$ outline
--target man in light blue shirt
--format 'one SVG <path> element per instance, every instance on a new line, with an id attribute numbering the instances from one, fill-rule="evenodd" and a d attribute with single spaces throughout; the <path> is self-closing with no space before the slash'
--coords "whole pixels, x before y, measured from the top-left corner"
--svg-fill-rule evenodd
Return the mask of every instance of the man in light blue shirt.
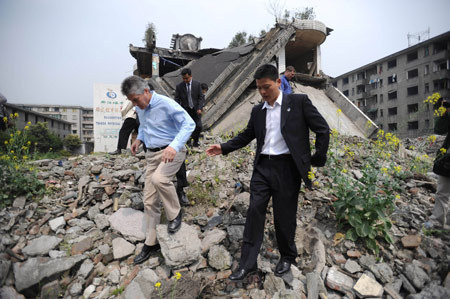
<path id="1" fill-rule="evenodd" d="M 147 82 L 138 76 L 130 76 L 123 81 L 121 86 L 122 92 L 135 106 L 140 122 L 137 138 L 131 147 L 131 152 L 135 155 L 142 142 L 147 148 L 146 158 L 147 164 L 145 177 L 144 196 L 144 206 L 146 230 L 146 238 L 141 253 L 135 257 L 134 263 L 139 264 L 148 259 L 152 253 L 156 252 L 160 248 L 156 238 L 156 225 L 160 223 L 161 214 L 159 201 L 161 201 L 169 221 L 168 228 L 169 233 L 174 233 L 180 229 L 182 216 L 181 209 L 172 179 L 185 159 L 186 153 L 185 144 L 195 127 L 195 123 L 185 110 L 173 100 L 165 96 L 150 91 Z"/>
<path id="2" fill-rule="evenodd" d="M 285 71 L 281 78 L 281 86 L 280 88 L 283 94 L 290 94 L 293 92 L 289 83 L 295 75 L 295 68 L 292 66 L 288 66 Z"/>

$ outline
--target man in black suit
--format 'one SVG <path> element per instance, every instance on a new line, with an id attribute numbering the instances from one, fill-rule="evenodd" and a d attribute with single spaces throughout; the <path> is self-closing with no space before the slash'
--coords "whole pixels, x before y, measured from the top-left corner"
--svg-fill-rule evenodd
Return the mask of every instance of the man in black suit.
<path id="1" fill-rule="evenodd" d="M 193 141 L 193 146 L 198 148 L 199 144 L 199 138 L 202 127 L 201 119 L 201 115 L 203 110 L 204 102 L 204 95 L 203 95 L 200 82 L 193 80 L 191 70 L 188 68 L 184 68 L 181 73 L 183 82 L 178 84 L 176 87 L 175 99 L 188 113 L 194 121 L 196 123 L 196 127 L 191 137 Z"/>
<path id="2" fill-rule="evenodd" d="M 264 101 L 252 109 L 250 119 L 245 130 L 234 138 L 225 143 L 211 145 L 205 152 L 210 156 L 229 153 L 246 145 L 256 138 L 257 145 L 253 172 L 250 185 L 250 203 L 247 213 L 239 268 L 229 276 L 230 280 L 240 280 L 257 270 L 257 258 L 263 239 L 266 210 L 270 197 L 272 197 L 276 237 L 281 258 L 275 269 L 275 275 L 280 276 L 289 271 L 291 266 L 298 254 L 294 240 L 296 227 L 296 217 L 299 191 L 302 179 L 308 188 L 312 188 L 308 174 L 311 166 L 325 166 L 329 140 L 329 128 L 325 120 L 312 104 L 306 94 L 283 94 L 279 89 L 281 81 L 278 77 L 278 72 L 275 66 L 267 64 L 258 68 L 254 76 L 258 90 Z M 316 133 L 315 154 L 311 156 L 309 137 L 310 130 Z"/>

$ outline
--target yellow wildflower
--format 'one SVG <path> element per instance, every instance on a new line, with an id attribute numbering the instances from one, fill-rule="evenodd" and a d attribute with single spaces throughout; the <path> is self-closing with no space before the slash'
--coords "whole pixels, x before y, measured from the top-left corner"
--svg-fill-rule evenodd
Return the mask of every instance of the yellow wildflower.
<path id="1" fill-rule="evenodd" d="M 400 173 L 401 169 L 402 169 L 401 166 L 394 166 L 394 171 L 398 173 Z"/>
<path id="2" fill-rule="evenodd" d="M 8 143 L 7 139 L 6 141 L 5 139 L 4 144 L 7 145 Z"/>
<path id="3" fill-rule="evenodd" d="M 440 148 L 441 155 L 442 154 L 444 154 L 448 151 L 444 148 Z"/>
<path id="4" fill-rule="evenodd" d="M 436 136 L 434 135 L 430 135 L 427 139 L 429 142 L 434 143 L 436 140 Z"/>
<path id="5" fill-rule="evenodd" d="M 30 145 L 31 145 L 31 141 L 28 141 L 27 144 Z"/>
<path id="6" fill-rule="evenodd" d="M 312 180 L 316 177 L 315 176 L 314 172 L 310 171 L 308 173 L 308 179 Z"/>
<path id="7" fill-rule="evenodd" d="M 27 121 L 27 125 L 31 125 L 31 124 L 30 120 L 28 123 Z"/>
<path id="8" fill-rule="evenodd" d="M 14 112 L 14 117 L 17 118 L 18 118 L 19 114 L 16 112 L 15 114 Z"/>
<path id="9" fill-rule="evenodd" d="M 8 122 L 8 118 L 5 116 L 4 118 L 3 116 L 3 120 L 6 124 Z"/>
<path id="10" fill-rule="evenodd" d="M 388 172 L 387 168 L 383 167 L 380 169 L 382 173 L 383 172 L 385 174 L 389 173 Z"/>
<path id="11" fill-rule="evenodd" d="M 157 282 L 157 284 L 156 282 L 154 286 L 157 288 L 160 288 L 161 286 L 161 282 Z"/>
<path id="12" fill-rule="evenodd" d="M 337 113 L 338 115 L 342 113 L 342 110 L 341 109 L 337 109 Z"/>
<path id="13" fill-rule="evenodd" d="M 178 280 L 182 277 L 181 273 L 180 272 L 176 272 L 175 275 L 175 279 Z"/>
<path id="14" fill-rule="evenodd" d="M 28 156 L 24 155 L 23 158 L 25 160 L 29 159 L 28 158 Z"/>
<path id="15" fill-rule="evenodd" d="M 14 154 L 14 150 L 11 150 L 10 153 Z"/>
<path id="16" fill-rule="evenodd" d="M 29 128 L 29 126 L 25 126 L 24 129 L 24 130 L 28 130 Z"/>
<path id="17" fill-rule="evenodd" d="M 400 195 L 398 194 L 396 194 L 395 197 L 396 199 L 400 199 Z"/>
<path id="18" fill-rule="evenodd" d="M 342 173 L 347 173 L 347 169 L 343 168 L 345 169 L 342 169 Z"/>

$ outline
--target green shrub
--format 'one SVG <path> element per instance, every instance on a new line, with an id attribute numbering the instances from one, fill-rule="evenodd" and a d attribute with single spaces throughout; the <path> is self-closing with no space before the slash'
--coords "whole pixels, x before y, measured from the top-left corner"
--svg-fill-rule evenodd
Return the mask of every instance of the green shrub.
<path id="1" fill-rule="evenodd" d="M 81 142 L 80 138 L 76 135 L 71 134 L 71 135 L 66 136 L 64 140 L 63 141 L 64 146 L 70 151 L 72 152 L 81 146 Z"/>

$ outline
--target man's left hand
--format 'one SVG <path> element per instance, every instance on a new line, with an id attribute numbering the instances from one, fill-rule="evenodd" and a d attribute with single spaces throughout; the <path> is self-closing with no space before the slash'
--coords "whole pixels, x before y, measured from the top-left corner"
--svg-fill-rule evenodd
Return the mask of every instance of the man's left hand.
<path id="1" fill-rule="evenodd" d="M 162 156 L 162 162 L 169 163 L 167 162 L 172 162 L 176 154 L 176 150 L 173 148 L 169 146 L 168 147 L 164 149 Z"/>
<path id="2" fill-rule="evenodd" d="M 197 114 L 200 115 L 202 114 L 202 110 L 200 108 L 198 111 L 197 109 Z"/>

